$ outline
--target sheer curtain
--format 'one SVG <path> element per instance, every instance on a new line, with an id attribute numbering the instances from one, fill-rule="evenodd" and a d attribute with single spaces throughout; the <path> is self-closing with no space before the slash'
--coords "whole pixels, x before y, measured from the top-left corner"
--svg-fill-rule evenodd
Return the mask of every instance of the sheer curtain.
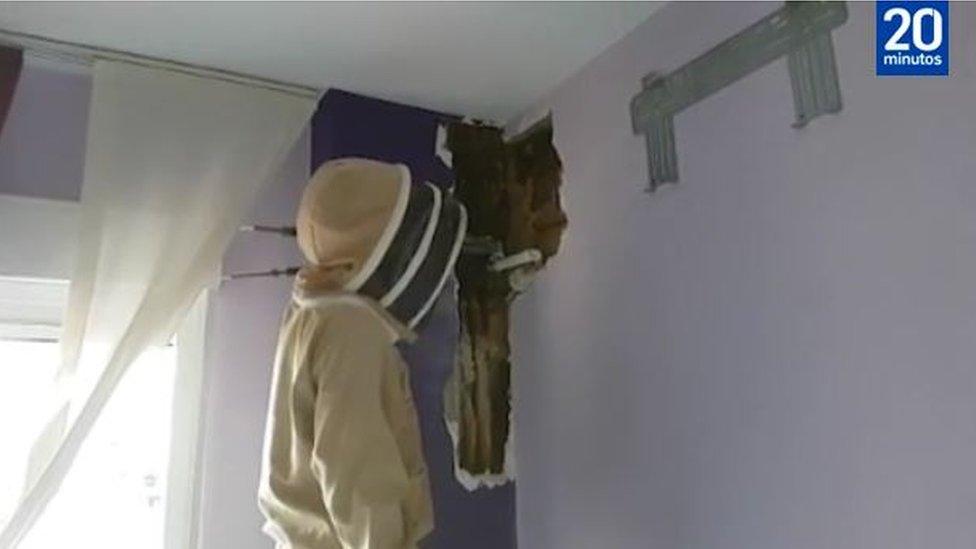
<path id="1" fill-rule="evenodd" d="M 229 81 L 111 61 L 96 61 L 92 88 L 77 265 L 72 279 L 62 344 L 62 364 L 57 381 L 57 393 L 48 424 L 32 449 L 23 498 L 0 536 L 0 548 L 13 547 L 26 534 L 66 475 L 79 448 L 129 365 L 149 346 L 166 342 L 202 289 L 216 281 L 223 252 L 259 192 L 295 142 L 315 107 L 315 99 Z"/>

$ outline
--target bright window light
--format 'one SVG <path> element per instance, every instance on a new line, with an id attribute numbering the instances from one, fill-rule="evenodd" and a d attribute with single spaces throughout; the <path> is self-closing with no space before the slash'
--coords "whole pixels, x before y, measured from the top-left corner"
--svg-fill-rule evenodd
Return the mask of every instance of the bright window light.
<path id="1" fill-rule="evenodd" d="M 167 488 L 166 481 L 170 452 L 173 392 L 177 363 L 176 346 L 149 349 L 128 371 L 86 440 L 61 488 L 19 547 L 23 549 L 48 549 L 56 547 L 96 547 L 106 549 L 163 548 Z M 45 419 L 44 397 L 50 393 L 58 359 L 58 343 L 0 340 L 0 432 L 4 433 L 4 446 L 21 450 L 0 452 L 0 522 L 5 522 L 19 497 L 30 445 Z"/>
<path id="2" fill-rule="evenodd" d="M 43 399 L 37 396 L 47 394 L 57 366 L 58 353 L 57 344 L 25 341 L 0 340 L 0 432 L 4 433 L 4 451 L 0 451 L 0 523 L 6 523 L 15 506 L 20 495 L 30 447 L 34 437 L 43 427 L 45 409 Z"/>

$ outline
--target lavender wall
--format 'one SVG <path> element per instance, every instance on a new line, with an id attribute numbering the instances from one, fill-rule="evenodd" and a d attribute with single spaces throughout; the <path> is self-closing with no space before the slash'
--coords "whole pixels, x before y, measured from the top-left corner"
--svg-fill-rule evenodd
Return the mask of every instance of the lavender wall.
<path id="1" fill-rule="evenodd" d="M 273 360 L 281 314 L 290 298 L 292 279 L 247 279 L 226 283 L 214 292 L 207 333 L 207 370 L 205 378 L 205 413 L 203 433 L 201 493 L 198 529 L 198 547 L 206 549 L 264 549 L 272 546 L 271 540 L 259 530 L 264 521 L 258 510 L 256 497 Z M 273 225 L 292 224 L 301 193 L 308 178 L 309 138 L 307 132 L 300 139 L 258 203 L 248 222 Z M 294 239 L 261 233 L 240 233 L 226 252 L 223 266 L 224 272 L 256 271 L 302 264 Z"/>
<path id="2" fill-rule="evenodd" d="M 793 106 L 785 61 L 779 61 L 679 115 L 675 122 L 682 183 L 646 196 L 643 143 L 631 133 L 627 106 L 646 72 L 674 68 L 780 6 L 773 3 L 671 3 L 554 92 L 531 113 L 553 109 L 555 137 L 565 163 L 564 201 L 570 219 L 563 250 L 518 305 L 514 328 L 519 541 L 524 548 L 824 549 L 972 548 L 976 535 L 976 265 L 976 32 L 976 4 L 952 3 L 952 76 L 947 79 L 874 77 L 874 2 L 849 4 L 851 20 L 835 34 L 845 111 L 797 131 L 790 128 Z"/>
<path id="3" fill-rule="evenodd" d="M 447 288 L 419 332 L 418 341 L 401 349 L 410 369 L 412 388 L 420 422 L 425 455 L 429 471 L 435 514 L 435 530 L 422 544 L 425 549 L 504 549 L 516 547 L 514 484 L 469 493 L 455 480 L 452 445 L 443 420 L 443 389 L 452 368 L 459 329 L 453 288 Z M 330 89 L 312 121 L 312 170 L 328 159 L 349 156 L 356 156 L 407 164 L 417 183 L 426 180 L 448 188 L 453 184 L 453 173 L 435 156 L 435 141 L 438 125 L 449 117 L 443 114 Z"/>
<path id="4" fill-rule="evenodd" d="M 33 57 L 27 57 L 16 88 L 6 123 L 0 136 L 0 193 L 63 200 L 78 200 L 83 176 L 88 107 L 91 90 L 91 77 L 86 67 L 46 61 Z"/>

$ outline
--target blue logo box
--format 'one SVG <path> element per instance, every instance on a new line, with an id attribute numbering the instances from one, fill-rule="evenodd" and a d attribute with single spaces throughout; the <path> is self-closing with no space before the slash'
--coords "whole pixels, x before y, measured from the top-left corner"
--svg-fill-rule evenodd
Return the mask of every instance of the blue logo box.
<path id="1" fill-rule="evenodd" d="M 949 1 L 877 1 L 876 6 L 876 74 L 886 76 L 947 76 L 949 72 Z"/>

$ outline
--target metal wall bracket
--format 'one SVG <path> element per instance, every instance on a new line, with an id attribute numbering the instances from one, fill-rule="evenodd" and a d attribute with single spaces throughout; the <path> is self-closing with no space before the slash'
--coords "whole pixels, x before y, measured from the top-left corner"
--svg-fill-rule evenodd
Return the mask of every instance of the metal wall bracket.
<path id="1" fill-rule="evenodd" d="M 830 32 L 848 19 L 845 2 L 791 2 L 676 70 L 663 76 L 653 73 L 644 78 L 642 91 L 632 99 L 631 114 L 634 133 L 645 135 L 649 170 L 649 193 L 661 185 L 679 181 L 674 137 L 673 116 L 678 113 L 783 56 L 787 56 L 795 109 L 794 127 L 801 127 L 822 114 L 840 112 L 842 105 L 835 58 Z"/>

